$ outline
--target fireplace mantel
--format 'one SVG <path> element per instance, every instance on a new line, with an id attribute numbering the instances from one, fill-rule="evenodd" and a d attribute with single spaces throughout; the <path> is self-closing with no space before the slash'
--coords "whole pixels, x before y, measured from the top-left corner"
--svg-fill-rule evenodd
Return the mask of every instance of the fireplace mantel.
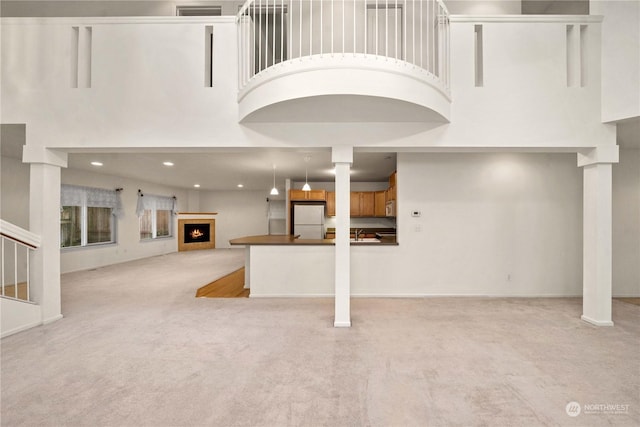
<path id="1" fill-rule="evenodd" d="M 205 219 L 214 218 L 217 213 L 218 212 L 180 212 L 176 215 L 178 215 L 178 219 Z"/>

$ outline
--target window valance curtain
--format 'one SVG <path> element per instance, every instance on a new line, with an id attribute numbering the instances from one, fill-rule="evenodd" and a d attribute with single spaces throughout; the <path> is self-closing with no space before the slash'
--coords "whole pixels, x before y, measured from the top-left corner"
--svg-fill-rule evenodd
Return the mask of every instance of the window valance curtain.
<path id="1" fill-rule="evenodd" d="M 171 211 L 173 215 L 177 214 L 177 201 L 176 197 L 170 197 L 146 194 L 139 190 L 136 211 L 137 216 L 142 216 L 145 210 L 167 210 Z"/>
<path id="2" fill-rule="evenodd" d="M 88 187 L 63 184 L 61 187 L 61 206 L 81 206 L 94 207 L 111 208 L 113 215 L 119 218 L 123 216 L 124 212 L 119 191 Z"/>

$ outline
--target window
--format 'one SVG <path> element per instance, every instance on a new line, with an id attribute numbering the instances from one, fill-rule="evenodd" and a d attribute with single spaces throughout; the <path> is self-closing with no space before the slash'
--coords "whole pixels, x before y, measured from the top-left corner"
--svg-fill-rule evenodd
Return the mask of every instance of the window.
<path id="1" fill-rule="evenodd" d="M 118 191 L 67 185 L 62 185 L 61 192 L 60 239 L 62 248 L 71 247 L 79 247 L 110 243 L 115 243 L 116 216 L 120 216 L 122 209 Z"/>
<path id="2" fill-rule="evenodd" d="M 172 236 L 172 216 L 175 211 L 176 201 L 175 197 L 168 197 L 149 195 L 145 195 L 139 190 L 137 213 L 139 217 L 140 229 L 140 239 L 145 240 Z"/>

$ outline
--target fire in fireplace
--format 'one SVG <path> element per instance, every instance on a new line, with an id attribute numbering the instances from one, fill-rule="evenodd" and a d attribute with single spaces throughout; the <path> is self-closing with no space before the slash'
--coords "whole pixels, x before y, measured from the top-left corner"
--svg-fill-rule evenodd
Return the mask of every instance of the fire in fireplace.
<path id="1" fill-rule="evenodd" d="M 210 242 L 210 224 L 206 223 L 201 224 L 184 224 L 184 243 L 191 243 Z"/>

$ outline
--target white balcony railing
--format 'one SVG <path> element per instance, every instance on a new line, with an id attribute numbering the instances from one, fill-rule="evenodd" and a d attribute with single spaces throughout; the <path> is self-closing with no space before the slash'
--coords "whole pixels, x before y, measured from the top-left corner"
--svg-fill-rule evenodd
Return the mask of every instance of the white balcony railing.
<path id="1" fill-rule="evenodd" d="M 239 49 L 239 86 L 241 90 L 255 77 L 266 70 L 293 61 L 303 61 L 326 57 L 337 58 L 350 56 L 364 59 L 394 61 L 398 64 L 426 73 L 425 77 L 439 85 L 445 93 L 449 94 L 450 72 L 449 41 L 449 14 L 441 0 L 248 0 L 237 14 Z"/>
<path id="2" fill-rule="evenodd" d="M 3 220 L 0 223 L 0 250 L 1 262 L 0 266 L 1 296 L 24 301 L 31 301 L 30 284 L 30 265 L 29 260 L 32 251 L 38 248 L 40 244 L 40 237 Z"/>

